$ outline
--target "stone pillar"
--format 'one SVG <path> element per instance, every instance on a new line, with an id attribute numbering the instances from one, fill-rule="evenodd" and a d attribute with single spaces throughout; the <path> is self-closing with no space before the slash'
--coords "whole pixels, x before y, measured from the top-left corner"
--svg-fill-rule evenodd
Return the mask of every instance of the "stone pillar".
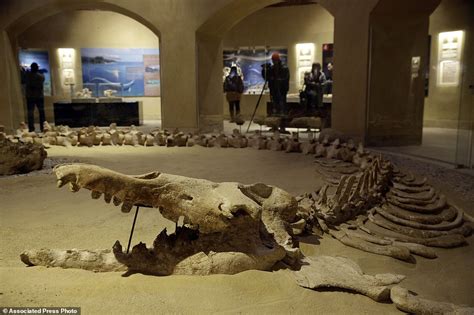
<path id="1" fill-rule="evenodd" d="M 368 122 L 366 142 L 370 145 L 404 145 L 421 144 L 422 136 L 424 97 L 424 77 L 426 60 L 428 56 L 428 38 L 429 16 L 439 3 L 439 0 L 420 1 L 398 0 L 381 0 L 372 12 L 370 21 L 371 27 L 370 72 L 368 107 Z"/>
<path id="2" fill-rule="evenodd" d="M 0 72 L 0 94 L 0 124 L 5 126 L 6 132 L 10 133 L 17 129 L 20 123 L 26 119 L 25 114 L 25 105 L 23 101 L 23 96 L 21 90 L 19 70 L 18 62 L 12 49 L 9 36 L 6 31 L 2 31 L 0 42 L 0 56 L 1 69 L 5 70 Z"/>
<path id="3" fill-rule="evenodd" d="M 199 127 L 202 132 L 211 132 L 215 130 L 223 130 L 222 84 L 222 52 L 222 39 L 211 36 L 199 35 L 198 44 L 198 74 L 197 81 L 198 87 Z"/>
<path id="4" fill-rule="evenodd" d="M 339 130 L 359 141 L 364 141 L 366 133 L 367 87 L 368 80 L 369 30 L 369 23 L 370 13 L 379 0 L 367 0 L 363 1 L 351 0 L 341 0 L 335 1 L 323 0 L 318 2 L 334 16 L 334 60 L 333 81 L 332 128 Z"/>
<path id="5" fill-rule="evenodd" d="M 162 122 L 163 128 L 173 129 L 178 127 L 185 130 L 194 130 L 198 129 L 197 110 L 196 62 L 196 52 L 195 35 L 192 30 L 176 34 L 171 30 L 164 30 L 160 39 L 161 90 Z"/>

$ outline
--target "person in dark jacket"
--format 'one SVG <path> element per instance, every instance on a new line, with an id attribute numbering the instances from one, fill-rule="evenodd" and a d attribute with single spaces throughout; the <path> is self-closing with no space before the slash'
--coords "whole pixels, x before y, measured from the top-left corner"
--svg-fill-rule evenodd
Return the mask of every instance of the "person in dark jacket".
<path id="1" fill-rule="evenodd" d="M 39 67 L 37 63 L 33 62 L 30 67 L 30 71 L 25 73 L 25 92 L 27 105 L 28 119 L 28 127 L 30 132 L 35 131 L 34 120 L 34 115 L 35 105 L 38 109 L 40 121 L 40 128 L 43 132 L 43 125 L 45 121 L 44 102 L 44 97 L 43 86 L 45 79 L 44 75 L 39 72 Z"/>
<path id="2" fill-rule="evenodd" d="M 313 63 L 311 72 L 305 75 L 305 90 L 308 100 L 308 112 L 314 113 L 322 107 L 323 95 L 323 88 L 326 83 L 326 78 L 324 72 L 321 71 L 321 67 L 320 63 Z"/>
<path id="3" fill-rule="evenodd" d="M 332 94 L 333 73 L 333 68 L 334 66 L 332 62 L 327 63 L 327 67 L 326 71 L 324 71 L 326 78 L 327 82 L 326 80 L 325 94 Z"/>
<path id="4" fill-rule="evenodd" d="M 280 56 L 278 52 L 274 52 L 271 57 L 273 65 L 264 66 L 262 70 L 262 76 L 267 80 L 270 91 L 271 100 L 273 105 L 273 115 L 286 115 L 286 99 L 289 88 L 289 82 L 290 76 L 288 67 L 281 62 Z"/>
<path id="5" fill-rule="evenodd" d="M 242 79 L 238 74 L 236 66 L 232 66 L 229 75 L 225 78 L 224 85 L 224 91 L 226 94 L 226 98 L 229 104 L 229 110 L 231 118 L 231 122 L 235 121 L 236 117 L 240 115 L 240 101 L 242 93 L 243 93 L 244 87 Z"/>

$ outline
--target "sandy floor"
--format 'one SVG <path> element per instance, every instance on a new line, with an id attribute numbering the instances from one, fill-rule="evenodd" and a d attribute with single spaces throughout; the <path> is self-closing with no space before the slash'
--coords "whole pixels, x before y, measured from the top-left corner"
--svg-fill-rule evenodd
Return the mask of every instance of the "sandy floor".
<path id="1" fill-rule="evenodd" d="M 110 248 L 117 239 L 126 244 L 134 214 L 122 214 L 119 209 L 100 200 L 92 200 L 87 190 L 74 194 L 65 189 L 56 189 L 54 175 L 42 173 L 36 175 L 0 178 L 0 305 L 17 306 L 81 306 L 84 314 L 195 313 L 221 312 L 226 313 L 261 313 L 376 314 L 399 313 L 393 305 L 376 303 L 367 297 L 350 293 L 329 291 L 317 292 L 298 287 L 287 270 L 272 272 L 249 271 L 236 275 L 154 277 L 137 274 L 125 278 L 119 273 L 95 273 L 79 270 L 36 267 L 26 268 L 18 256 L 24 249 L 41 248 Z M 237 181 L 245 183 L 263 182 L 281 187 L 295 194 L 311 191 L 321 183 L 315 174 L 312 156 L 243 149 L 137 147 L 55 148 L 47 150 L 50 157 L 70 157 L 130 174 L 144 173 L 153 170 L 219 181 Z M 469 240 L 471 246 L 448 250 L 437 250 L 439 258 L 431 261 L 417 256 L 417 264 L 411 264 L 349 248 L 328 237 L 321 239 L 312 237 L 301 239 L 301 247 L 306 255 L 340 255 L 355 259 L 367 273 L 393 272 L 407 275 L 402 285 L 424 297 L 474 306 L 474 247 L 473 236 Z M 157 211 L 145 209 L 140 212 L 134 236 L 134 244 L 140 240 L 150 244 L 158 232 L 165 226 L 172 228 L 174 224 L 163 219 Z"/>

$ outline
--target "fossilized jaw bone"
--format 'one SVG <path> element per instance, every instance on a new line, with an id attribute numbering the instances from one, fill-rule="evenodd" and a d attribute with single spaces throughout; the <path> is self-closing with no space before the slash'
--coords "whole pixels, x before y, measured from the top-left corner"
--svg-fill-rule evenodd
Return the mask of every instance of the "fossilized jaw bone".
<path id="1" fill-rule="evenodd" d="M 143 176 L 131 177 L 106 169 L 97 166 L 84 164 L 63 164 L 55 167 L 54 171 L 57 177 L 57 186 L 61 187 L 69 183 L 69 188 L 72 192 L 76 192 L 82 188 L 88 189 L 92 191 L 92 199 L 98 199 L 104 193 L 104 199 L 108 202 L 114 197 L 114 204 L 118 206 L 123 202 L 122 211 L 128 212 L 134 204 L 139 204 L 151 207 L 153 206 L 151 195 L 153 189 L 157 189 L 164 184 L 156 181 L 152 182 L 151 179 L 155 179 L 159 177 L 160 173 L 151 173 Z"/>
<path id="2" fill-rule="evenodd" d="M 167 235 L 166 229 L 159 234 L 153 244 L 153 248 L 147 248 L 144 242 L 134 246 L 130 254 L 124 253 L 118 240 L 113 247 L 113 250 L 67 250 L 51 249 L 27 250 L 20 255 L 22 261 L 29 266 L 41 266 L 83 269 L 98 272 L 127 271 L 162 276 L 174 274 L 200 275 L 219 274 L 235 274 L 247 270 L 270 270 L 276 262 L 282 260 L 286 254 L 285 250 L 276 244 L 262 243 L 257 242 L 258 238 L 250 233 L 243 235 L 235 228 L 236 235 L 231 232 L 226 236 L 209 234 L 199 236 L 197 232 L 185 227 L 179 227 L 177 232 Z"/>
<path id="3" fill-rule="evenodd" d="M 54 170 L 58 179 L 58 187 L 69 183 L 70 190 L 74 192 L 83 187 L 92 191 L 92 198 L 98 199 L 103 192 L 105 200 L 114 199 L 115 206 L 123 202 L 122 211 L 128 212 L 133 205 L 141 205 L 158 208 L 165 218 L 177 222 L 180 216 L 184 216 L 185 223 L 192 223 L 200 226 L 201 232 L 207 233 L 220 231 L 230 224 L 229 220 L 233 218 L 235 213 L 244 212 L 256 220 L 260 219 L 261 213 L 261 206 L 253 199 L 242 193 L 241 189 L 247 186 L 236 183 L 216 183 L 201 179 L 197 179 L 174 175 L 154 172 L 140 176 L 129 176 L 96 166 L 83 164 L 69 164 L 57 166 Z M 282 206 L 294 206 L 292 197 L 283 191 L 276 188 L 265 185 L 271 193 L 267 196 L 261 197 L 264 202 L 275 191 L 276 195 L 285 195 L 290 203 Z M 272 207 L 266 202 L 266 207 Z M 280 206 L 276 202 L 275 207 Z"/>
<path id="4" fill-rule="evenodd" d="M 261 230 L 259 224 L 263 223 L 265 228 L 278 245 L 283 247 L 291 258 L 298 257 L 299 250 L 293 247 L 289 225 L 295 217 L 297 206 L 295 198 L 281 189 L 263 184 L 245 185 L 230 182 L 216 183 L 201 179 L 197 179 L 155 172 L 139 176 L 128 176 L 93 165 L 81 164 L 68 164 L 55 167 L 54 171 L 58 179 L 58 187 L 69 183 L 72 192 L 78 191 L 81 187 L 92 190 L 92 198 L 97 199 L 104 193 L 104 200 L 109 201 L 113 198 L 116 206 L 123 202 L 122 211 L 128 212 L 133 205 L 141 205 L 158 208 L 164 217 L 176 223 L 182 215 L 184 223 L 198 228 L 200 233 L 205 234 L 219 233 L 224 234 L 230 230 L 240 221 L 240 233 L 255 233 Z M 238 251 L 239 245 L 234 248 Z"/>
<path id="5" fill-rule="evenodd" d="M 41 249 L 37 250 L 28 250 L 23 252 L 20 256 L 22 262 L 29 266 L 42 266 L 68 268 L 83 269 L 98 272 L 126 271 L 127 267 L 123 264 L 117 261 L 112 250 L 108 249 L 100 250 L 80 250 L 76 249 L 66 250 Z"/>
<path id="6" fill-rule="evenodd" d="M 182 274 L 198 274 L 202 275 L 219 273 L 232 274 L 251 269 L 260 270 L 270 270 L 275 263 L 283 259 L 287 254 L 284 248 L 278 245 L 260 222 L 249 222 L 244 216 L 236 219 L 233 225 L 223 233 L 202 234 L 185 226 L 177 228 L 175 232 L 168 235 L 165 229 L 157 236 L 151 248 L 147 248 L 143 243 L 134 246 L 130 254 L 124 253 L 118 241 L 113 248 L 116 259 L 127 266 L 130 271 L 135 271 L 157 275 Z"/>
<path id="7" fill-rule="evenodd" d="M 181 176 L 155 172 L 139 176 L 127 176 L 98 166 L 83 164 L 67 164 L 56 166 L 54 170 L 58 180 L 58 188 L 68 183 L 71 191 L 75 192 L 83 187 L 92 191 L 92 198 L 97 199 L 103 194 L 106 201 L 114 198 L 114 203 L 118 205 L 123 202 L 122 210 L 128 212 L 133 205 L 141 205 L 158 208 L 167 219 L 177 222 L 180 216 L 193 222 L 202 228 L 201 232 L 212 232 L 219 231 L 222 225 L 227 225 L 227 219 L 232 219 L 235 214 L 244 212 L 256 220 L 260 219 L 262 210 L 275 211 L 289 220 L 293 219 L 297 207 L 296 200 L 289 194 L 278 188 L 262 184 L 246 185 L 230 182 L 216 183 L 202 179 L 197 179 Z M 216 221 L 208 222 L 212 218 Z"/>

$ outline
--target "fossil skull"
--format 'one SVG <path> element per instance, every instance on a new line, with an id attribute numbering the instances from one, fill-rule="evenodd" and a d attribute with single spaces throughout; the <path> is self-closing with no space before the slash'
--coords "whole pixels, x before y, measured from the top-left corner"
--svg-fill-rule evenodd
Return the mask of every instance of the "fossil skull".
<path id="1" fill-rule="evenodd" d="M 129 254 L 124 253 L 118 240 L 114 245 L 113 252 L 116 260 L 127 266 L 129 270 L 159 275 L 182 274 L 235 273 L 250 269 L 269 270 L 277 262 L 295 263 L 299 256 L 299 249 L 293 246 L 290 225 L 295 218 L 298 205 L 294 197 L 279 188 L 263 184 L 244 185 L 234 182 L 215 183 L 207 180 L 154 172 L 138 176 L 128 176 L 98 166 L 83 164 L 68 164 L 55 167 L 58 187 L 68 184 L 71 191 L 76 192 L 82 188 L 90 189 L 93 200 L 103 196 L 106 203 L 111 201 L 124 212 L 129 212 L 134 205 L 157 208 L 165 218 L 177 223 L 183 218 L 183 226 L 177 226 L 176 231 L 169 235 L 166 230 L 158 234 L 152 248 L 148 248 L 142 243 L 135 246 Z M 24 259 L 32 261 L 37 255 L 30 251 Z M 36 260 L 35 264 L 42 264 Z"/>

